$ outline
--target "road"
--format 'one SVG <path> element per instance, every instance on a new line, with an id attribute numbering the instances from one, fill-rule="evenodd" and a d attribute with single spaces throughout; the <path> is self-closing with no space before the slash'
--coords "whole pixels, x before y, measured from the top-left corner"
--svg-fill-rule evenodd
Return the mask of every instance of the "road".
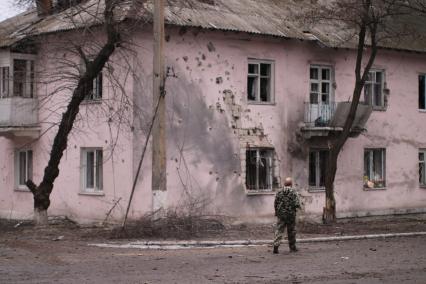
<path id="1" fill-rule="evenodd" d="M 0 246 L 0 283 L 426 283 L 426 236 L 384 239 L 300 244 L 298 253 L 289 253 L 286 247 L 281 247 L 279 255 L 272 255 L 270 247 L 259 247 L 171 250 L 147 250 L 100 248 L 87 246 L 87 242 L 59 240 L 60 241 L 23 239 L 1 241 Z"/>

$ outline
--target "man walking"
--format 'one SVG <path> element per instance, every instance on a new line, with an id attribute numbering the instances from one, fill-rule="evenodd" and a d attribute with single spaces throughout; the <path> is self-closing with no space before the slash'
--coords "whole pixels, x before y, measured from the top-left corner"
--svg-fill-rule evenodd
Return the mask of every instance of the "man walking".
<path id="1" fill-rule="evenodd" d="M 274 206 L 275 210 L 275 214 L 278 219 L 275 233 L 275 237 L 273 245 L 273 253 L 278 255 L 278 249 L 282 240 L 284 231 L 287 226 L 288 241 L 290 252 L 297 252 L 296 243 L 296 232 L 295 228 L 296 218 L 296 212 L 299 207 L 300 209 L 300 203 L 299 198 L 296 192 L 293 188 L 293 183 L 291 178 L 287 177 L 284 184 L 284 188 L 278 191 L 275 198 Z"/>

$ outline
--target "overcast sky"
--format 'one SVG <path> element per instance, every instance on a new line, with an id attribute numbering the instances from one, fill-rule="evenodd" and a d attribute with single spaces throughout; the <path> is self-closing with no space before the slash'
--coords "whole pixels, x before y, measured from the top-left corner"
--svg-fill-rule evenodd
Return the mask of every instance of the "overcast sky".
<path id="1" fill-rule="evenodd" d="M 16 0 L 0 0 L 0 21 L 2 21 L 15 15 L 23 11 L 23 9 L 15 6 L 14 3 L 16 3 Z"/>

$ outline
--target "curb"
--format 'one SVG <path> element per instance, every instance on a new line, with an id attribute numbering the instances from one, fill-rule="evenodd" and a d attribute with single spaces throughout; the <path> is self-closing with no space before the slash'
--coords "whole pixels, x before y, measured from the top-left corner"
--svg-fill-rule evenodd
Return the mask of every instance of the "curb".
<path id="1" fill-rule="evenodd" d="M 123 244 L 117 243 L 100 243 L 88 244 L 88 246 L 92 246 L 104 248 L 123 248 L 169 250 L 185 249 L 202 248 L 224 248 L 247 247 L 271 245 L 273 240 L 236 240 L 234 241 L 140 241 Z M 325 237 L 309 238 L 297 239 L 297 243 L 312 243 L 321 242 L 338 241 L 355 240 L 388 238 L 405 237 L 426 236 L 426 232 L 410 232 L 408 233 L 397 233 L 379 234 L 357 235 L 347 236 Z M 282 243 L 287 243 L 287 241 L 283 241 Z"/>

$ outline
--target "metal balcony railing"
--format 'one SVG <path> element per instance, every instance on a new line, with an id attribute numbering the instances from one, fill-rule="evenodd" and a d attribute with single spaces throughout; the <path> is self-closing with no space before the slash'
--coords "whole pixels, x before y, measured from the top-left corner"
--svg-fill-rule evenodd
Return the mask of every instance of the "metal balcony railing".
<path id="1" fill-rule="evenodd" d="M 336 102 L 331 102 L 327 104 L 323 103 L 319 104 L 313 104 L 309 102 L 304 102 L 305 109 L 305 113 L 304 122 L 307 127 L 325 127 L 329 126 L 329 124 L 336 110 Z"/>

